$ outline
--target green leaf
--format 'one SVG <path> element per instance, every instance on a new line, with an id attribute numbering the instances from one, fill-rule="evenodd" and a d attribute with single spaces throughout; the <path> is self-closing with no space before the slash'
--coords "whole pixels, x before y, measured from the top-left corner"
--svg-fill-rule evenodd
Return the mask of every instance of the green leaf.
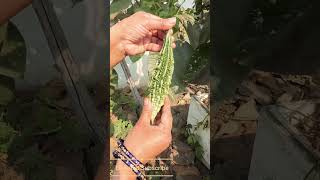
<path id="1" fill-rule="evenodd" d="M 186 28 L 186 29 L 189 39 L 191 45 L 193 49 L 195 49 L 199 46 L 200 42 L 201 28 L 199 24 L 197 23 L 198 24 L 194 24 L 192 25 L 189 21 Z"/>
<path id="2" fill-rule="evenodd" d="M 58 110 L 52 109 L 48 107 L 45 105 L 40 104 L 36 104 L 34 107 L 33 113 L 34 121 L 34 133 L 47 132 L 51 131 L 55 129 L 59 129 L 60 125 L 61 127 L 61 122 L 64 121 L 63 113 L 59 112 Z"/>
<path id="3" fill-rule="evenodd" d="M 17 165 L 17 170 L 22 173 L 27 180 L 55 180 L 56 178 L 55 166 L 50 162 L 48 158 L 41 153 L 35 146 L 33 146 L 23 150 L 22 159 L 20 159 L 18 164 Z"/>
<path id="4" fill-rule="evenodd" d="M 14 129 L 21 130 L 23 129 L 31 126 L 33 121 L 32 114 L 30 113 L 32 110 L 32 103 L 30 102 L 24 102 L 20 99 L 15 99 L 15 101 L 13 101 L 7 105 L 7 112 L 5 118 L 6 122 L 8 122 Z"/>
<path id="5" fill-rule="evenodd" d="M 0 120 L 0 151 L 1 153 L 5 153 L 7 152 L 10 145 L 12 141 L 16 134 L 13 128 L 4 122 L 1 122 Z"/>
<path id="6" fill-rule="evenodd" d="M 176 43 L 176 47 L 174 50 L 174 60 L 175 58 L 174 65 L 174 69 L 172 80 L 172 85 L 175 86 L 179 86 L 180 88 L 180 90 L 184 89 L 185 84 L 183 82 L 185 79 L 185 70 L 187 66 L 190 61 L 193 54 L 193 50 L 191 46 L 186 42 L 177 41 Z"/>
<path id="7" fill-rule="evenodd" d="M 141 57 L 145 54 L 137 54 L 139 55 L 130 56 L 130 60 L 134 63 L 138 61 L 140 58 L 141 60 Z"/>
<path id="8" fill-rule="evenodd" d="M 202 159 L 203 155 L 203 151 L 204 152 L 202 147 L 199 145 L 195 147 L 195 154 L 198 159 Z"/>
<path id="9" fill-rule="evenodd" d="M 199 43 L 200 45 L 208 42 L 209 41 L 210 41 L 210 15 L 211 14 L 207 13 L 204 15 L 204 19 L 201 21 L 205 22 L 201 25 L 203 25 L 199 39 Z"/>
<path id="10" fill-rule="evenodd" d="M 114 130 L 114 137 L 119 138 L 120 138 L 124 139 L 127 135 L 129 131 L 133 128 L 133 126 L 131 122 L 131 121 L 124 120 L 122 119 L 118 119 L 113 126 Z"/>
<path id="11" fill-rule="evenodd" d="M 6 105 L 11 101 L 13 100 L 15 96 L 14 95 L 14 80 L 11 78 L 4 76 L 0 75 L 0 105 Z"/>
<path id="12" fill-rule="evenodd" d="M 14 78 L 23 78 L 25 70 L 26 62 L 26 46 L 24 40 L 22 36 L 15 25 L 13 23 L 9 23 L 8 25 L 7 32 L 7 37 L 5 42 L 2 46 L 0 54 L 0 74 L 6 76 Z"/>
<path id="13" fill-rule="evenodd" d="M 114 17 L 118 14 L 119 14 L 121 10 L 127 9 L 130 5 L 131 4 L 131 0 L 115 0 L 111 3 L 110 8 L 110 17 L 114 16 L 113 17 Z M 110 18 L 112 19 L 114 18 Z"/>
<path id="14" fill-rule="evenodd" d="M 194 134 L 190 134 L 187 139 L 187 143 L 192 146 L 193 145 L 195 144 L 197 140 L 196 139 L 195 135 Z"/>
<path id="15" fill-rule="evenodd" d="M 65 119 L 61 129 L 55 136 L 60 143 L 61 143 L 64 148 L 64 149 L 72 151 L 75 150 L 81 150 L 81 149 L 89 147 L 90 143 L 89 132 L 88 134 L 87 129 L 84 129 L 80 124 L 76 118 L 72 119 Z"/>
<path id="16" fill-rule="evenodd" d="M 191 129 L 192 127 L 192 125 L 191 124 L 187 124 L 186 127 L 186 128 Z"/>

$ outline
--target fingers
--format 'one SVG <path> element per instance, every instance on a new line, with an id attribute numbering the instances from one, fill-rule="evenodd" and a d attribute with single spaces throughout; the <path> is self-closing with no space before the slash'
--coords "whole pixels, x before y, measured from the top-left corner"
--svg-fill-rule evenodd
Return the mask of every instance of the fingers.
<path id="1" fill-rule="evenodd" d="M 140 120 L 138 120 L 143 122 L 141 123 L 146 123 L 150 124 L 151 117 L 152 111 L 152 105 L 149 99 L 147 98 L 145 98 L 144 101 L 142 112 L 141 117 L 140 115 Z"/>
<path id="2" fill-rule="evenodd" d="M 149 51 L 157 52 L 161 50 L 163 43 L 163 41 L 156 37 L 151 37 L 151 38 L 145 41 L 144 44 L 146 50 Z"/>
<path id="3" fill-rule="evenodd" d="M 125 51 L 127 54 L 125 55 L 130 55 L 128 56 L 140 54 L 145 52 L 146 50 L 144 45 L 143 44 L 141 45 L 129 44 L 125 46 Z"/>
<path id="4" fill-rule="evenodd" d="M 164 31 L 152 30 L 149 35 L 149 36 L 153 36 L 153 38 L 156 38 L 162 40 L 165 38 L 165 32 Z M 174 43 L 172 43 L 172 48 L 176 48 L 176 44 Z M 158 42 L 157 44 L 159 44 Z"/>
<path id="5" fill-rule="evenodd" d="M 173 120 L 171 110 L 171 106 L 170 101 L 168 97 L 165 98 L 164 107 L 163 105 L 162 110 L 161 123 L 158 125 L 162 128 L 167 129 L 171 131 L 172 127 L 172 122 Z"/>
<path id="6" fill-rule="evenodd" d="M 172 18 L 167 19 L 157 18 L 152 18 L 148 21 L 147 26 L 149 29 L 150 30 L 168 30 L 172 28 L 174 25 L 175 27 L 176 22 L 176 18 L 174 17 Z"/>
<path id="7" fill-rule="evenodd" d="M 147 51 L 158 52 L 161 50 L 162 46 L 162 45 L 154 43 L 149 43 L 145 45 L 145 48 Z"/>
<path id="8" fill-rule="evenodd" d="M 165 37 L 165 32 L 164 31 L 152 30 L 151 32 L 152 36 L 158 37 L 160 39 L 164 39 Z"/>

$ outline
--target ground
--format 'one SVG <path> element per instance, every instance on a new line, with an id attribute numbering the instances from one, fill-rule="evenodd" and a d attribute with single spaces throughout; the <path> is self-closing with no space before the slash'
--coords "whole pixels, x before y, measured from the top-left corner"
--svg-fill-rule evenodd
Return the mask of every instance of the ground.
<path id="1" fill-rule="evenodd" d="M 320 86 L 311 76 L 297 75 L 286 75 L 255 70 L 249 76 L 240 86 L 233 97 L 225 101 L 220 105 L 218 110 L 212 113 L 214 116 L 211 122 L 213 142 L 213 153 L 216 171 L 219 175 L 215 175 L 229 179 L 247 179 L 251 160 L 251 156 L 253 149 L 254 138 L 257 131 L 257 121 L 260 108 L 270 105 L 276 105 L 287 109 L 289 114 L 287 118 L 289 126 L 297 129 L 297 132 L 302 134 L 307 140 L 305 144 L 311 144 L 314 150 L 319 151 L 319 127 L 315 120 L 320 119 L 319 112 Z"/>

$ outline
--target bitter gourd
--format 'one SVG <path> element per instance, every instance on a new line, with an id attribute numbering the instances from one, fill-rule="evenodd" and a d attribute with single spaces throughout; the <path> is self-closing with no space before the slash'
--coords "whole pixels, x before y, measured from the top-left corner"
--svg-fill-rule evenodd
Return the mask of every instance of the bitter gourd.
<path id="1" fill-rule="evenodd" d="M 154 120 L 164 103 L 164 99 L 167 94 L 168 94 L 171 83 L 173 73 L 174 69 L 174 58 L 172 45 L 173 39 L 172 33 L 173 33 L 171 28 L 167 33 L 164 41 L 163 46 L 156 61 L 156 64 L 153 73 L 151 73 L 150 79 L 148 87 L 149 97 L 151 101 L 152 107 L 153 109 L 151 117 L 151 124 L 154 124 Z"/>

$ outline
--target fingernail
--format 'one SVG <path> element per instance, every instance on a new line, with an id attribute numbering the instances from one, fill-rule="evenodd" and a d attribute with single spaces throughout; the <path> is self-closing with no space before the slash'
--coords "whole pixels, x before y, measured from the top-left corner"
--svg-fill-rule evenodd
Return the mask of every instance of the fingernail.
<path id="1" fill-rule="evenodd" d="M 145 98 L 144 101 L 144 105 L 146 106 L 150 106 L 150 102 L 148 98 Z"/>
<path id="2" fill-rule="evenodd" d="M 169 18 L 168 21 L 170 24 L 176 24 L 176 17 L 171 17 L 173 18 Z"/>

